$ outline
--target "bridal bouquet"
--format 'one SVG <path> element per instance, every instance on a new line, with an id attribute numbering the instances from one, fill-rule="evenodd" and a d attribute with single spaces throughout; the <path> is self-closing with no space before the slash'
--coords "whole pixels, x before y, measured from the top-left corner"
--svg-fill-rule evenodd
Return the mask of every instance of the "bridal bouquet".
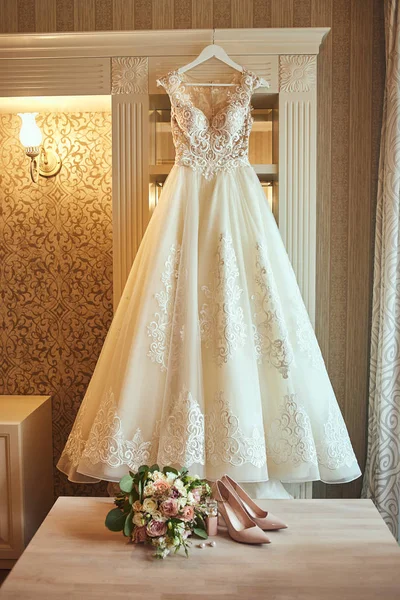
<path id="1" fill-rule="evenodd" d="M 166 465 L 161 472 L 156 464 L 151 467 L 142 465 L 135 474 L 131 472 L 122 478 L 119 484 L 121 492 L 115 499 L 116 507 L 108 513 L 105 524 L 112 531 L 120 531 L 134 543 L 151 543 L 155 548 L 155 557 L 164 558 L 172 551 L 176 552 L 182 547 L 188 557 L 189 537 L 193 534 L 206 540 L 205 522 L 203 517 L 205 502 L 211 495 L 211 489 L 207 482 L 196 477 L 190 477 L 186 468 L 180 471 Z"/>

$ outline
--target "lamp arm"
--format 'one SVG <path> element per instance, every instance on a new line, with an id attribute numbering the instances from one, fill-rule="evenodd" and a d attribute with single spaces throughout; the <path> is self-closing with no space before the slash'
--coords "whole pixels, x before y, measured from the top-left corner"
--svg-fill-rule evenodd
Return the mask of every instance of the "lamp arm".
<path id="1" fill-rule="evenodd" d="M 31 178 L 34 183 L 38 183 L 39 177 L 39 167 L 40 155 L 31 158 L 30 167 L 30 172 Z"/>

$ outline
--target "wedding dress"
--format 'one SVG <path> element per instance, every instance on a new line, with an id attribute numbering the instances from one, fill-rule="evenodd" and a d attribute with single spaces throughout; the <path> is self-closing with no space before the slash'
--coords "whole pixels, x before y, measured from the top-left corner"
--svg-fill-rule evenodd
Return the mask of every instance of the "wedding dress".
<path id="1" fill-rule="evenodd" d="M 176 159 L 139 250 L 87 392 L 57 467 L 73 482 L 117 481 L 129 470 L 135 471 L 142 463 L 183 466 L 212 481 L 226 473 L 239 482 L 264 482 L 272 478 L 286 483 L 320 480 L 330 483 L 344 483 L 361 476 L 358 464 L 291 266 L 272 213 L 248 157 L 249 136 L 252 124 L 250 97 L 260 83 L 256 75 L 246 70 L 235 77 L 233 88 L 186 87 L 187 78 L 173 71 L 159 81 L 169 94 Z"/>

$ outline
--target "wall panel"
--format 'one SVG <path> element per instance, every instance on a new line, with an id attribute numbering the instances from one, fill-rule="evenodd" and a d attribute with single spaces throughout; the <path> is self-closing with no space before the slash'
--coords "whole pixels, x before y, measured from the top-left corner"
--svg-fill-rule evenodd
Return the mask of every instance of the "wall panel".
<path id="1" fill-rule="evenodd" d="M 179 29 L 190 29 L 192 25 L 192 0 L 174 0 L 174 28 Z"/>
<path id="2" fill-rule="evenodd" d="M 374 80 L 372 65 L 373 0 L 365 0 L 351 3 L 351 29 L 350 33 L 351 45 L 350 73 L 349 164 L 348 240 L 346 368 L 345 374 L 346 398 L 344 414 L 357 455 L 364 458 L 366 443 L 366 430 L 358 424 L 366 422 L 367 404 L 353 401 L 368 396 L 368 371 L 371 289 L 368 283 L 370 278 L 371 246 L 371 221 L 372 211 L 370 190 L 371 166 L 371 146 L 372 88 Z M 344 489 L 344 496 L 351 496 L 354 490 L 360 489 L 358 483 L 352 483 Z M 367 122 L 369 127 L 364 129 Z"/>
<path id="3" fill-rule="evenodd" d="M 35 11 L 35 28 L 37 32 L 52 32 L 56 31 L 57 27 L 56 22 L 56 3 L 52 0 L 36 0 Z"/>
<path id="4" fill-rule="evenodd" d="M 55 0 L 56 12 L 56 31 L 63 32 L 74 31 L 74 0 Z M 37 27 L 41 27 L 41 23 L 37 22 Z"/>
<path id="5" fill-rule="evenodd" d="M 135 29 L 134 10 L 135 4 L 135 0 L 113 0 L 113 30 L 131 30 Z"/>
<path id="6" fill-rule="evenodd" d="M 195 28 L 264 27 L 281 27 L 330 26 L 332 30 L 319 56 L 318 76 L 323 82 L 318 88 L 318 192 L 317 303 L 316 326 L 318 337 L 339 402 L 344 412 L 360 461 L 364 462 L 365 446 L 370 310 L 372 286 L 372 268 L 373 234 L 384 76 L 383 0 L 52 0 L 1 0 L 0 5 L 0 32 L 48 31 L 53 26 L 59 31 L 107 29 Z M 319 495 L 338 496 L 359 495 L 361 481 L 345 486 L 315 486 Z"/>

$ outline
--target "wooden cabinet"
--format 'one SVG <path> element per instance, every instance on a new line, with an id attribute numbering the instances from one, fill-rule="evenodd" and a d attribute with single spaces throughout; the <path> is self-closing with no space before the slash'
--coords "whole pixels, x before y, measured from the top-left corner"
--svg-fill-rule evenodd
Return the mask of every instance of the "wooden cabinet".
<path id="1" fill-rule="evenodd" d="M 52 438 L 51 400 L 49 396 L 0 396 L 0 568 L 11 568 L 44 519 L 53 503 Z"/>

